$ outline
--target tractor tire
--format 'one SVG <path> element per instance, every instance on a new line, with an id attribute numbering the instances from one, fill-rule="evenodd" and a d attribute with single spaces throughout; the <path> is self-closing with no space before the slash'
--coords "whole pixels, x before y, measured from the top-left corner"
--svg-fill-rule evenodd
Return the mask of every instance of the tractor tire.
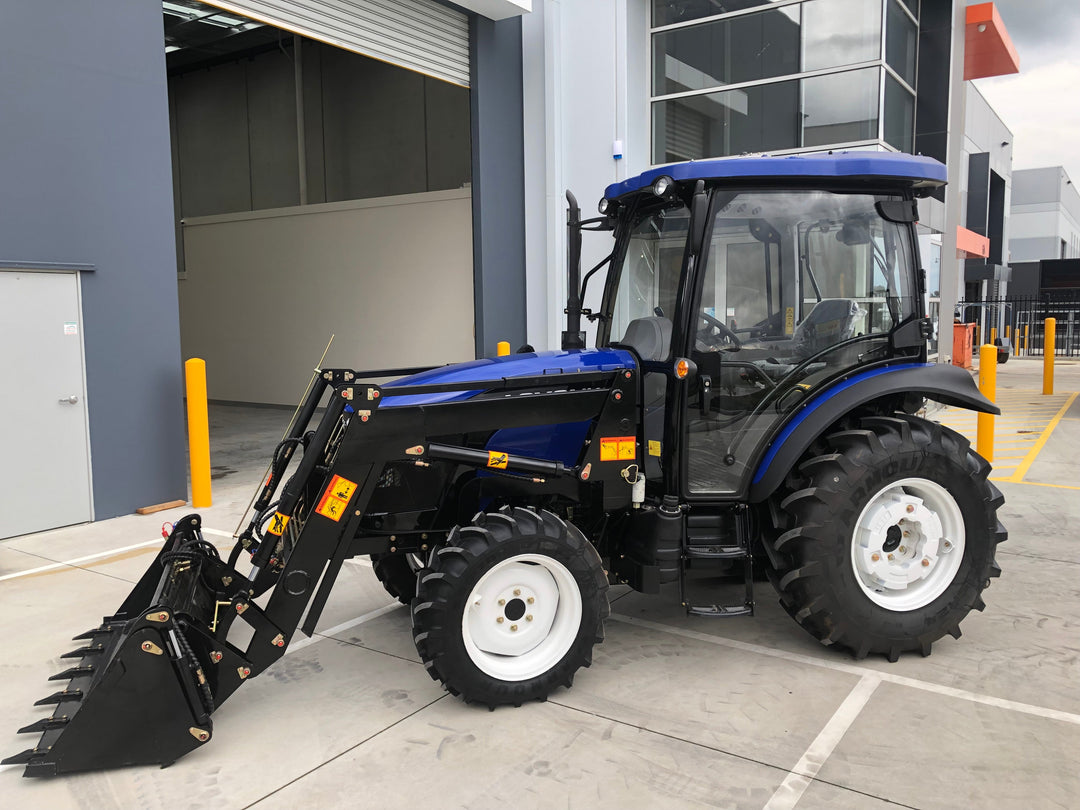
<path id="1" fill-rule="evenodd" d="M 414 640 L 420 656 L 432 678 L 441 681 L 450 693 L 491 707 L 544 699 L 558 686 L 570 687 L 576 670 L 591 665 L 592 647 L 603 640 L 603 621 L 609 615 L 608 580 L 597 551 L 578 529 L 550 512 L 504 506 L 499 512 L 479 513 L 471 525 L 455 528 L 421 575 L 412 608 Z"/>
<path id="2" fill-rule="evenodd" d="M 419 558 L 411 554 L 373 555 L 370 556 L 374 573 L 389 594 L 403 604 L 409 605 L 416 594 L 417 577 L 422 565 Z"/>
<path id="3" fill-rule="evenodd" d="M 824 644 L 849 648 L 857 659 L 879 652 L 892 661 L 910 649 L 929 656 L 933 642 L 947 634 L 960 638 L 959 624 L 972 609 L 983 610 L 982 592 L 1001 571 L 994 558 L 997 545 L 1008 538 L 996 515 L 1004 497 L 987 479 L 991 465 L 972 451 L 966 438 L 935 423 L 902 414 L 863 418 L 858 429 L 844 430 L 825 436 L 823 451 L 804 458 L 772 503 L 776 531 L 766 540 L 771 577 L 786 610 L 806 630 Z"/>

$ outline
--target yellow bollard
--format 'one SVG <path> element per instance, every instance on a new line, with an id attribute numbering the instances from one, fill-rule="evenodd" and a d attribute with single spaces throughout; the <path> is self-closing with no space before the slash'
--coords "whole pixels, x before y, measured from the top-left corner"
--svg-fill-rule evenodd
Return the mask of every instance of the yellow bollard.
<path id="1" fill-rule="evenodd" d="M 509 342 L 505 341 L 501 341 L 497 343 L 497 356 L 501 357 L 510 355 L 510 346 Z"/>
<path id="2" fill-rule="evenodd" d="M 1024 326 L 1023 347 L 1025 356 L 1028 356 L 1029 329 L 1029 324 L 1025 324 Z"/>
<path id="3" fill-rule="evenodd" d="M 1043 388 L 1043 395 L 1052 395 L 1054 391 L 1054 358 L 1056 346 L 1056 318 L 1046 318 L 1044 332 L 1044 355 Z"/>
<path id="4" fill-rule="evenodd" d="M 1010 334 L 1011 330 L 1010 324 L 1006 324 L 1004 328 L 1004 336 L 1006 339 L 1010 338 Z"/>
<path id="5" fill-rule="evenodd" d="M 990 344 L 996 345 L 997 333 L 997 327 L 991 327 L 990 332 Z"/>
<path id="6" fill-rule="evenodd" d="M 979 378 L 979 387 L 982 394 L 993 403 L 996 398 L 996 380 L 997 350 L 995 346 L 987 344 L 980 347 Z M 977 453 L 988 461 L 993 462 L 995 415 L 981 412 L 977 416 Z"/>
<path id="7" fill-rule="evenodd" d="M 197 508 L 204 508 L 212 506 L 208 421 L 206 375 L 205 360 L 193 358 L 185 361 L 185 370 L 187 397 L 189 452 L 192 498 L 192 507 Z"/>

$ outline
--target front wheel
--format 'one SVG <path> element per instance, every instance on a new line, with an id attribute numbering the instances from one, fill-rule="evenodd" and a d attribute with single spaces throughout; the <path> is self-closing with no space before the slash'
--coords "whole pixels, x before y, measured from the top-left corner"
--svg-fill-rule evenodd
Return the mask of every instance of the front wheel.
<path id="1" fill-rule="evenodd" d="M 603 620 L 608 616 L 607 579 L 598 553 L 578 529 L 550 512 L 506 507 L 498 512 L 481 513 L 470 526 L 456 528 L 419 578 L 416 598 L 412 604 L 414 638 L 419 654 L 433 679 L 440 680 L 452 694 L 493 707 L 545 698 L 556 686 L 570 686 L 576 670 L 591 663 L 592 646 L 603 639 Z"/>
<path id="2" fill-rule="evenodd" d="M 903 415 L 862 419 L 861 429 L 841 431 L 825 437 L 823 452 L 804 459 L 776 500 L 777 529 L 769 543 L 773 579 L 785 608 L 809 632 L 824 643 L 847 647 L 859 658 L 881 652 L 894 662 L 907 649 L 929 655 L 932 643 L 947 633 L 959 638 L 959 624 L 971 610 L 985 607 L 980 592 L 1001 572 L 995 561 L 996 545 L 1008 538 L 996 515 L 1004 497 L 987 479 L 991 466 L 971 450 L 967 439 L 937 424 Z"/>

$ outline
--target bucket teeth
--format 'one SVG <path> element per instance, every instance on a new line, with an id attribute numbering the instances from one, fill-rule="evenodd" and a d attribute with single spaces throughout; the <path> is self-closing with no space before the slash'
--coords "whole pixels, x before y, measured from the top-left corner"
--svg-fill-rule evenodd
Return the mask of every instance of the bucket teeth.
<path id="1" fill-rule="evenodd" d="M 20 753 L 6 758 L 0 761 L 0 765 L 23 765 L 30 764 L 34 757 L 43 755 L 47 752 L 36 749 L 28 749 Z"/>
<path id="2" fill-rule="evenodd" d="M 64 715 L 59 717 L 56 716 L 47 718 L 42 718 L 34 723 L 19 729 L 17 733 L 43 733 L 51 729 L 61 728 L 68 723 L 68 716 Z"/>
<path id="3" fill-rule="evenodd" d="M 97 636 L 110 634 L 114 628 L 108 625 L 102 625 L 97 628 L 91 629 L 74 636 L 72 640 L 83 640 L 95 638 Z"/>
<path id="4" fill-rule="evenodd" d="M 83 697 L 83 692 L 80 688 L 73 690 L 66 690 L 52 694 L 35 702 L 34 706 L 57 704 L 68 701 L 81 701 Z"/>
<path id="5" fill-rule="evenodd" d="M 92 674 L 96 668 L 91 665 L 84 665 L 70 668 L 54 675 L 50 676 L 48 680 L 52 681 L 68 679 Z"/>
<path id="6" fill-rule="evenodd" d="M 105 644 L 95 644 L 68 652 L 61 655 L 60 658 L 80 658 L 89 655 L 101 654 L 105 649 Z"/>

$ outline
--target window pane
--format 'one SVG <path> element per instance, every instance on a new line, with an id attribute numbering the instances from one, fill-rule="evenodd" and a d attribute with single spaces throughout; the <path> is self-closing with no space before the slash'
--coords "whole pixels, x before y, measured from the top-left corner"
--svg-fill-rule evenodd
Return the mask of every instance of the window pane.
<path id="1" fill-rule="evenodd" d="M 914 97 L 891 76 L 887 74 L 885 78 L 884 138 L 886 142 L 900 150 L 909 153 L 913 151 L 914 104 Z"/>
<path id="2" fill-rule="evenodd" d="M 725 0 L 721 2 L 714 0 L 652 0 L 652 26 L 657 27 L 713 16 L 760 6 L 766 6 L 778 0 Z"/>
<path id="3" fill-rule="evenodd" d="M 653 35 L 654 69 L 653 94 L 659 95 L 700 89 L 797 73 L 799 69 L 799 6 L 793 6 Z"/>
<path id="4" fill-rule="evenodd" d="M 694 343 L 690 353 L 701 377 L 709 377 L 710 387 L 689 386 L 685 413 L 688 486 L 692 492 L 732 492 L 738 489 L 773 425 L 807 401 L 818 389 L 861 365 L 879 361 L 888 350 L 888 334 L 917 310 L 917 294 L 911 283 L 909 226 L 881 219 L 873 196 L 812 191 L 774 192 L 743 192 L 717 201 L 698 309 L 691 312 Z"/>
<path id="5" fill-rule="evenodd" d="M 881 55 L 881 0 L 813 0 L 803 5 L 804 49 L 803 70 L 813 70 L 879 59 Z"/>
<path id="6" fill-rule="evenodd" d="M 915 25 L 894 0 L 890 0 L 888 7 L 886 39 L 886 61 L 910 86 L 915 87 L 917 30 Z"/>
<path id="7" fill-rule="evenodd" d="M 789 81 L 653 103 L 653 163 L 659 163 L 798 147 L 798 81 Z"/>
<path id="8" fill-rule="evenodd" d="M 803 146 L 821 146 L 878 138 L 879 68 L 866 69 L 803 79 Z"/>

